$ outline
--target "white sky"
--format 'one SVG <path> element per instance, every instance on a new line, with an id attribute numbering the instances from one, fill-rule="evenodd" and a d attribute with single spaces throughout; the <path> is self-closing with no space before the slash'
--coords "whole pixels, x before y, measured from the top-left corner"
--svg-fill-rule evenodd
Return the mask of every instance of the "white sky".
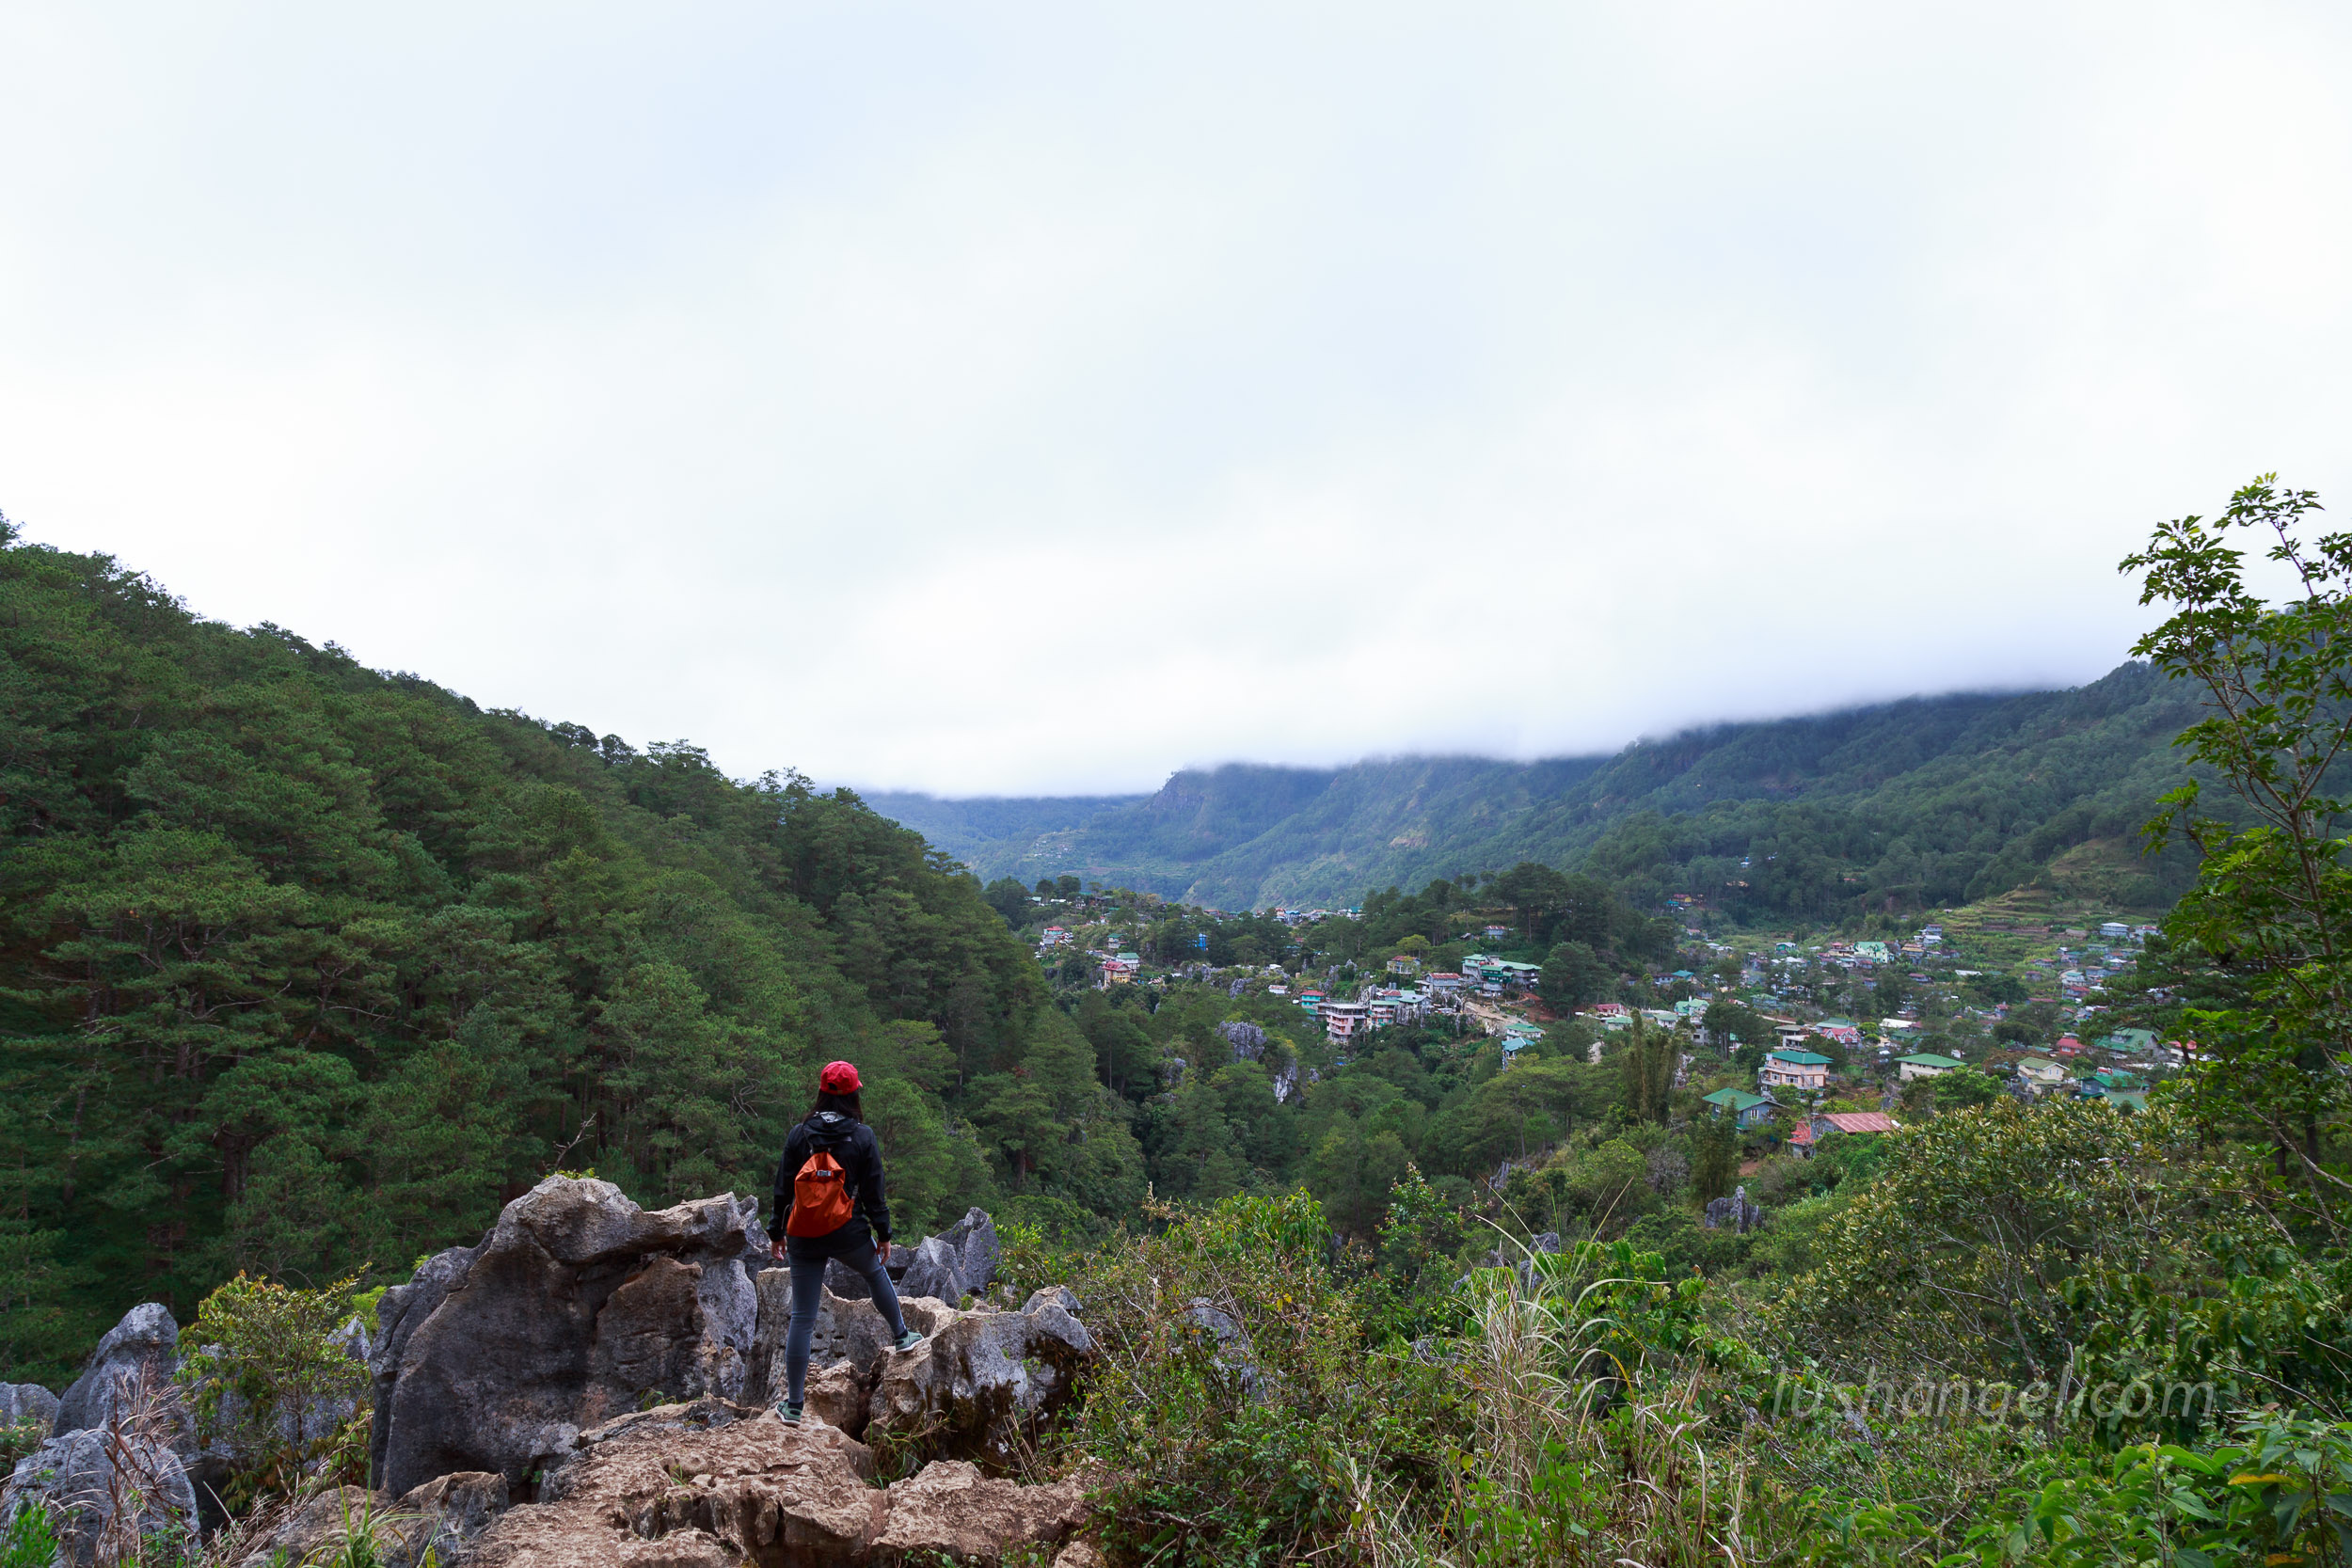
<path id="1" fill-rule="evenodd" d="M 644 741 L 690 736 L 739 775 L 789 764 L 821 778 L 959 793 L 1152 788 L 1171 767 L 1240 758 L 1311 764 L 1432 748 L 1527 755 L 1605 749 L 1694 720 L 1773 715 L 1917 691 L 2081 681 L 2112 667 L 2147 619 L 2113 565 L 2161 515 L 2208 510 L 2262 469 L 2351 504 L 2352 11 L 2341 6 L 1639 4 L 1239 7 L 11 7 L 0 11 L 0 505 L 40 541 L 118 553 L 216 618 L 277 623 L 475 697 Z"/>

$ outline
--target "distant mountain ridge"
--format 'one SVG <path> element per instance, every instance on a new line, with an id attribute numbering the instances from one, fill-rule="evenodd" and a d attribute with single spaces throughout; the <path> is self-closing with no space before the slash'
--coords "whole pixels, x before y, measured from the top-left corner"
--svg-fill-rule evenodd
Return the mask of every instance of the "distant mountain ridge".
<path id="1" fill-rule="evenodd" d="M 1226 909 L 1353 902 L 1369 890 L 1534 860 L 1606 874 L 1645 895 L 1686 892 L 1757 912 L 1834 913 L 1840 902 L 1952 903 L 2056 876 L 2094 879 L 2122 907 L 2166 904 L 2186 876 L 2180 859 L 2141 863 L 2128 842 L 2162 794 L 2187 776 L 2170 740 L 2200 715 L 2194 700 L 2142 663 L 2126 663 L 2099 680 L 2071 690 L 1925 697 L 1824 714 L 1701 727 L 1606 755 L 1516 762 L 1470 757 L 1395 757 L 1323 769 L 1237 764 L 1178 772 L 1152 796 L 950 800 L 897 792 L 866 797 L 875 809 L 912 827 L 986 878 L 1073 875 Z"/>

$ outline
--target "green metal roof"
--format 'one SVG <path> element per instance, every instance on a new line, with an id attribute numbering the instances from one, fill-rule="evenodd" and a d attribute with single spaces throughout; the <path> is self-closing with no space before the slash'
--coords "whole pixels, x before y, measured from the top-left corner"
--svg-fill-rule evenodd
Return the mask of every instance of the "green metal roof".
<path id="1" fill-rule="evenodd" d="M 1931 1053 L 1919 1053 L 1896 1058 L 1898 1063 L 1951 1069 L 1964 1067 L 1963 1063 L 1952 1057 Z"/>
<path id="2" fill-rule="evenodd" d="M 1724 1107 L 1737 1113 L 1770 1102 L 1767 1097 L 1749 1093 L 1734 1087 L 1725 1087 L 1703 1097 L 1706 1101 Z"/>
<path id="3" fill-rule="evenodd" d="M 1779 1049 L 1768 1053 L 1768 1059 L 1774 1059 L 1797 1065 L 1828 1065 L 1832 1059 L 1825 1055 L 1806 1051 L 1791 1049 Z"/>

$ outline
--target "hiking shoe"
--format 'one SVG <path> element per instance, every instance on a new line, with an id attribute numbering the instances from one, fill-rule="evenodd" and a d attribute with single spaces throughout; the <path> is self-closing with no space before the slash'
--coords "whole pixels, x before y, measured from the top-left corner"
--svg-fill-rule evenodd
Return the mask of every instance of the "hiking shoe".
<path id="1" fill-rule="evenodd" d="M 894 1348 L 899 1352 L 909 1351 L 923 1342 L 924 1337 L 915 1331 L 910 1329 L 898 1339 Z"/>
<path id="2" fill-rule="evenodd" d="M 784 1423 L 789 1425 L 798 1425 L 803 1421 L 803 1407 L 802 1403 L 788 1401 L 777 1405 L 777 1413 Z"/>

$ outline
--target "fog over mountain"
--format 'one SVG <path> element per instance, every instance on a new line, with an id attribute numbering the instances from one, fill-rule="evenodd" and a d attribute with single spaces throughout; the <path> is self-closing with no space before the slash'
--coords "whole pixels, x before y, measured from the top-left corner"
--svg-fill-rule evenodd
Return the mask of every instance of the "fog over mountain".
<path id="1" fill-rule="evenodd" d="M 1762 722 L 1708 726 L 1642 742 L 1618 753 L 1523 763 L 1465 756 L 1380 758 L 1328 770 L 1243 765 L 1177 771 L 1155 794 L 1122 797 L 946 800 L 904 792 L 872 792 L 866 800 L 988 878 L 1069 875 L 1223 908 L 1350 902 L 1373 889 L 1505 867 L 1522 860 L 1591 866 L 1645 899 L 1681 891 L 1743 913 L 1817 915 L 1887 895 L 1902 907 L 1991 896 L 2037 880 L 2059 883 L 2134 908 L 2157 908 L 2184 884 L 2185 861 L 2140 856 L 2137 832 L 2185 773 L 2172 738 L 2199 715 L 2185 693 L 2133 662 L 2077 690 L 1942 696 Z"/>

